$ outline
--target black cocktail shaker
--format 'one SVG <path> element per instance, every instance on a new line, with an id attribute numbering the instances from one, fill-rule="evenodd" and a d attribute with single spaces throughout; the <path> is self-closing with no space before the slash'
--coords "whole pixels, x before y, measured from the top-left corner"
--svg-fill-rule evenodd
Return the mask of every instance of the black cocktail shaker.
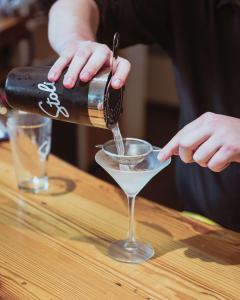
<path id="1" fill-rule="evenodd" d="M 63 86 L 63 82 L 64 72 L 57 82 L 48 82 L 47 77 L 50 67 L 21 67 L 13 69 L 8 75 L 5 86 L 6 98 L 4 106 L 8 109 L 16 109 L 43 115 L 55 119 L 86 125 L 104 128 L 111 128 L 117 123 L 122 110 L 123 89 L 116 90 L 112 88 L 110 82 L 112 75 L 112 68 L 107 68 L 102 70 L 88 83 L 83 83 L 78 79 L 77 83 L 72 89 L 68 89 Z M 114 48 L 114 56 L 116 59 L 116 47 L 118 44 L 118 36 L 115 35 Z"/>
<path id="2" fill-rule="evenodd" d="M 64 73 L 56 83 L 47 81 L 47 75 L 49 71 L 50 67 L 22 67 L 13 69 L 7 77 L 5 87 L 7 106 L 16 109 L 43 115 L 55 119 L 86 125 L 105 128 L 110 128 L 118 121 L 122 108 L 122 90 L 114 90 L 109 84 L 111 77 L 111 70 L 107 69 L 103 70 L 99 73 L 88 83 L 83 83 L 79 79 L 73 89 L 67 89 L 62 85 Z"/>

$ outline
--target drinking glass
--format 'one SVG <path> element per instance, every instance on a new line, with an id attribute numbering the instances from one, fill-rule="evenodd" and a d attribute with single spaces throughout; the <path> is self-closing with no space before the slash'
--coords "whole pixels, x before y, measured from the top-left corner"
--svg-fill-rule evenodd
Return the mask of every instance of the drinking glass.
<path id="1" fill-rule="evenodd" d="M 48 189 L 48 179 L 46 171 L 46 165 L 51 145 L 51 131 L 52 123 L 51 119 L 30 113 L 13 111 L 7 121 L 7 125 L 9 133 L 11 145 L 13 160 L 19 189 L 29 192 L 37 193 Z"/>
<path id="2" fill-rule="evenodd" d="M 147 183 L 158 173 L 163 169 L 170 164 L 171 158 L 162 163 L 157 158 L 158 154 L 161 149 L 157 147 L 153 147 L 147 142 L 143 140 L 131 138 L 123 139 L 125 151 L 123 155 L 118 155 L 118 154 L 114 139 L 102 145 L 100 145 L 102 149 L 98 151 L 95 157 L 97 163 L 109 173 L 122 189 L 126 195 L 128 200 L 129 229 L 127 239 L 118 241 L 116 241 L 110 245 L 108 252 L 109 256 L 119 261 L 130 263 L 140 263 L 151 258 L 154 254 L 154 250 L 151 245 L 141 242 L 136 240 L 135 236 L 134 221 L 134 209 L 136 196 Z"/>

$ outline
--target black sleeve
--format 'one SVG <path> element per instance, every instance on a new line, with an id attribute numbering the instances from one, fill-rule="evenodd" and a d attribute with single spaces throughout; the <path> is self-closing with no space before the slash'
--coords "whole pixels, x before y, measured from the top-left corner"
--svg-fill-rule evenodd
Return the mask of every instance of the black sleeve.
<path id="1" fill-rule="evenodd" d="M 111 47 L 114 34 L 116 31 L 120 33 L 120 46 L 121 48 L 139 43 L 148 44 L 156 42 L 160 42 L 159 37 L 163 39 L 166 37 L 167 32 L 168 0 L 95 0 L 98 6 L 100 13 L 100 24 L 98 29 L 97 38 L 99 42 L 106 43 Z"/>

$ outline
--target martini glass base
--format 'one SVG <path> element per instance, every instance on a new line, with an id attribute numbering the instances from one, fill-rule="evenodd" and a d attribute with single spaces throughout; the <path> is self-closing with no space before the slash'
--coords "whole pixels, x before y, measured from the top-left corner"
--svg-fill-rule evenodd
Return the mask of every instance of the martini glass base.
<path id="1" fill-rule="evenodd" d="M 153 257 L 154 255 L 154 249 L 150 246 L 152 245 L 142 243 L 137 241 L 133 242 L 132 243 L 126 240 L 121 240 L 115 242 L 111 244 L 108 250 L 108 255 L 112 258 L 119 261 L 127 263 L 141 263 Z"/>

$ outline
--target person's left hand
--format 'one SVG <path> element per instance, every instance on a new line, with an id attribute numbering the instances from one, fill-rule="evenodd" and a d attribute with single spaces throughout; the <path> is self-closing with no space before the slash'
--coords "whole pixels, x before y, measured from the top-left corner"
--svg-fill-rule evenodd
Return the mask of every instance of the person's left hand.
<path id="1" fill-rule="evenodd" d="M 240 163 L 240 119 L 223 115 L 208 112 L 205 113 L 195 120 L 187 125 L 175 135 L 165 147 L 161 151 L 158 157 L 159 161 L 165 161 L 173 155 L 179 155 L 182 161 L 186 163 L 190 163 L 195 162 L 203 167 L 207 167 L 215 172 L 220 172 L 226 168 L 232 162 L 236 162 Z"/>

